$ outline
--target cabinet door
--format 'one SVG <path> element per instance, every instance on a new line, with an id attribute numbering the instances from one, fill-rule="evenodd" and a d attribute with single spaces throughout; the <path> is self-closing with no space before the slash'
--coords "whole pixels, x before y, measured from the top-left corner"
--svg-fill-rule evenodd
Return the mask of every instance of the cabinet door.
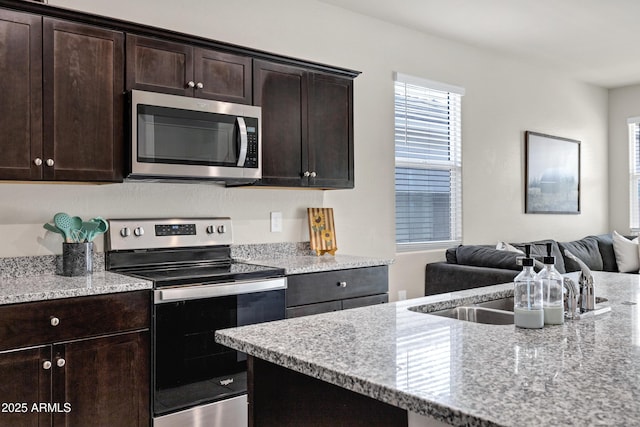
<path id="1" fill-rule="evenodd" d="M 42 158 L 42 34 L 41 17 L 24 13 L 0 10 L 0 84 L 0 153 L 0 179 L 18 179 L 25 180 L 41 178 L 42 168 L 35 163 L 36 159 Z"/>
<path id="2" fill-rule="evenodd" d="M 150 385 L 149 350 L 150 346 L 148 332 L 145 331 L 78 341 L 53 346 L 54 369 L 53 382 L 53 400 L 70 404 L 72 410 L 54 414 L 54 426 L 76 426 L 133 427 L 148 426 L 150 416 L 149 395 Z M 62 367 L 57 366 L 60 359 L 65 361 Z"/>
<path id="3" fill-rule="evenodd" d="M 122 154 L 123 134 L 122 130 L 124 78 L 123 74 L 124 54 L 124 39 L 122 33 L 76 23 L 44 18 L 43 42 L 45 87 L 44 92 L 44 106 L 45 162 L 51 161 L 51 166 L 44 169 L 44 179 L 84 181 L 122 181 Z"/>
<path id="4" fill-rule="evenodd" d="M 196 48 L 194 58 L 194 74 L 196 85 L 201 84 L 201 88 L 196 86 L 195 97 L 245 104 L 251 104 L 252 98 L 251 90 L 252 86 L 252 58 L 203 49 Z"/>
<path id="5" fill-rule="evenodd" d="M 126 84 L 127 90 L 135 89 L 187 96 L 193 96 L 194 88 L 188 84 L 192 82 L 195 86 L 193 66 L 193 48 L 188 45 L 127 34 L 126 39 L 127 50 L 126 67 Z"/>
<path id="6" fill-rule="evenodd" d="M 304 172 L 308 170 L 307 157 L 307 71 L 298 68 L 264 61 L 254 60 L 254 104 L 262 107 L 262 172 L 263 178 L 260 184 L 267 185 L 293 186 L 297 187 L 307 185 L 307 179 L 303 177 Z"/>
<path id="7" fill-rule="evenodd" d="M 33 404 L 46 403 L 50 401 L 51 367 L 45 368 L 44 363 L 50 360 L 51 346 L 44 346 L 30 349 L 0 353 L 0 402 L 3 406 L 0 412 L 0 426 L 31 427 L 42 427 L 51 425 L 51 414 L 46 412 L 32 411 Z"/>
<path id="8" fill-rule="evenodd" d="M 353 113 L 353 79 L 343 78 L 315 73 L 309 78 L 309 169 L 314 173 L 310 179 L 310 185 L 315 187 L 334 188 L 354 188 Z"/>

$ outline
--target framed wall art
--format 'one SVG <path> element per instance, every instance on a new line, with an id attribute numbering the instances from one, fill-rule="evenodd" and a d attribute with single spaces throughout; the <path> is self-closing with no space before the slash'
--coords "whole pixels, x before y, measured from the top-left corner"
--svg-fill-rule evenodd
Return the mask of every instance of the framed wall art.
<path id="1" fill-rule="evenodd" d="M 552 214 L 580 214 L 580 141 L 528 131 L 525 131 L 525 213 Z"/>

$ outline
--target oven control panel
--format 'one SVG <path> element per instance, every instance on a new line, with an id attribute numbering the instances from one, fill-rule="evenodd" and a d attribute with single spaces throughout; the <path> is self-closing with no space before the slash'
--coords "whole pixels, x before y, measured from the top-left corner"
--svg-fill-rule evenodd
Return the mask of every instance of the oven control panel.
<path id="1" fill-rule="evenodd" d="M 163 248 L 171 248 L 201 246 L 232 245 L 232 228 L 231 219 L 227 217 L 215 217 L 213 218 L 183 218 L 161 219 L 110 219 L 105 244 L 107 251 Z"/>

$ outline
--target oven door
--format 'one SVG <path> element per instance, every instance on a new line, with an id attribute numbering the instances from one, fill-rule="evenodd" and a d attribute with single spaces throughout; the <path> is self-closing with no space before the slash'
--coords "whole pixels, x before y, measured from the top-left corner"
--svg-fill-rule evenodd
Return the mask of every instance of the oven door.
<path id="1" fill-rule="evenodd" d="M 260 281 L 218 285 L 207 285 L 156 290 L 155 295 L 153 335 L 154 357 L 153 369 L 154 407 L 154 424 L 159 425 L 156 418 L 179 412 L 196 412 L 196 414 L 178 414 L 180 420 L 196 417 L 200 406 L 221 401 L 234 402 L 232 398 L 246 394 L 246 355 L 216 343 L 214 339 L 215 330 L 281 319 L 285 318 L 285 298 L 286 278 L 279 278 Z M 246 405 L 241 407 L 244 412 L 238 416 L 246 424 Z"/>
<path id="2" fill-rule="evenodd" d="M 258 107 L 139 91 L 131 91 L 131 138 L 131 177 L 203 178 L 260 178 L 259 120 L 262 110 Z"/>

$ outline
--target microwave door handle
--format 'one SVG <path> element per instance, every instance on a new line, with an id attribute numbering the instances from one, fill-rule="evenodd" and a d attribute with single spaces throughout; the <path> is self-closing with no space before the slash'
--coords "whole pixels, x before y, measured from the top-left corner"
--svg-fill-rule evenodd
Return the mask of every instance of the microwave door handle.
<path id="1" fill-rule="evenodd" d="M 248 143 L 248 137 L 246 125 L 245 121 L 243 117 L 237 117 L 237 122 L 239 130 L 240 140 L 240 150 L 239 150 L 237 166 L 239 167 L 243 167 L 245 163 L 247 153 Z"/>

